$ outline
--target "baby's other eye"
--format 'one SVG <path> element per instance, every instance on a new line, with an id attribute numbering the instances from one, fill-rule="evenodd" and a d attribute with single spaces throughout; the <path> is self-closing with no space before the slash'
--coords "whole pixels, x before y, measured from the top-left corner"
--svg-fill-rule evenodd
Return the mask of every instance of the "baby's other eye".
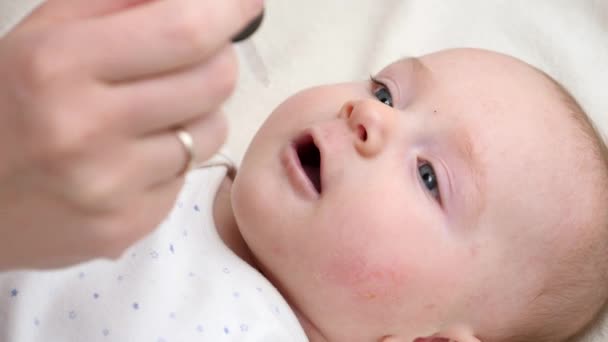
<path id="1" fill-rule="evenodd" d="M 372 82 L 374 86 L 372 89 L 372 91 L 375 97 L 381 102 L 390 107 L 393 107 L 393 100 L 392 95 L 387 85 L 380 81 L 379 81 L 373 77 L 371 77 L 371 82 Z"/>
<path id="2" fill-rule="evenodd" d="M 425 186 L 431 194 L 435 199 L 440 200 L 440 196 L 438 182 L 436 174 L 434 169 L 430 163 L 426 162 L 420 162 L 418 168 L 419 174 L 421 179 Z"/>

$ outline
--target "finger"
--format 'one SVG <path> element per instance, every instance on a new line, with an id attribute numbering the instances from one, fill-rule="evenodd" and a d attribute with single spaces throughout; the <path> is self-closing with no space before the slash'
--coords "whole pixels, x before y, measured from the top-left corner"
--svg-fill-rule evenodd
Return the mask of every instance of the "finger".
<path id="1" fill-rule="evenodd" d="M 146 6 L 141 6 L 93 21 L 87 28 L 87 34 L 95 43 L 86 51 L 87 57 L 100 79 L 110 81 L 121 81 L 145 77 L 191 65 L 206 59 L 213 55 L 221 48 L 229 43 L 231 38 L 261 11 L 261 0 L 235 0 L 213 1 L 190 0 L 154 1 Z"/>
<path id="2" fill-rule="evenodd" d="M 146 212 L 150 213 L 153 212 L 156 214 L 150 214 L 154 224 L 149 226 L 153 228 L 162 222 L 170 212 L 174 206 L 180 191 L 184 184 L 184 180 L 183 176 L 178 178 L 174 178 L 156 187 L 148 189 L 148 194 L 144 194 L 146 200 L 142 205 L 142 213 Z"/>
<path id="3" fill-rule="evenodd" d="M 161 133 L 152 135 L 137 142 L 132 151 L 134 158 L 134 165 L 138 165 L 140 170 L 150 170 L 138 178 L 144 187 L 155 187 L 183 174 L 189 162 L 189 154 L 185 147 L 178 138 L 175 130 L 168 130 Z M 195 162 L 201 162 L 208 159 L 216 153 L 224 142 L 227 135 L 227 122 L 225 116 L 220 112 L 206 115 L 184 128 L 193 138 L 194 153 L 196 157 Z"/>
<path id="4" fill-rule="evenodd" d="M 66 21 L 71 19 L 84 18 L 104 15 L 145 3 L 158 0 L 110 0 L 96 1 L 74 0 L 48 0 L 40 6 L 29 16 L 28 21 L 33 21 L 49 23 Z"/>
<path id="5" fill-rule="evenodd" d="M 184 177 L 170 179 L 159 185 L 145 190 L 132 200 L 132 208 L 125 212 L 123 222 L 117 229 L 122 229 L 115 235 L 120 236 L 120 241 L 114 244 L 112 253 L 114 257 L 119 257 L 127 249 L 141 239 L 156 229 L 168 215 L 174 206 L 180 191 L 184 183 Z"/>
<path id="6" fill-rule="evenodd" d="M 198 117 L 201 112 L 206 113 L 211 112 L 218 108 L 233 91 L 237 76 L 237 62 L 233 47 L 228 46 L 207 64 L 202 63 L 194 67 L 159 77 L 128 83 L 124 83 L 113 86 L 111 95 L 116 106 L 113 110 L 117 124 L 122 126 L 116 128 L 130 135 L 138 135 L 147 134 L 160 130 L 181 125 Z"/>

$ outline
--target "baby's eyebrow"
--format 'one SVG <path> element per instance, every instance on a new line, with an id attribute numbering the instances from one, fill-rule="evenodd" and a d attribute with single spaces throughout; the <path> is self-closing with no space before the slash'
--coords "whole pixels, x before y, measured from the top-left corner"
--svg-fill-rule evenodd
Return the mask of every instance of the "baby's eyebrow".
<path id="1" fill-rule="evenodd" d="M 430 70 L 422 60 L 417 57 L 411 57 L 408 59 L 410 59 L 413 65 L 413 68 L 415 72 L 430 72 Z"/>
<path id="2" fill-rule="evenodd" d="M 484 169 L 481 164 L 478 152 L 475 148 L 471 138 L 469 134 L 464 134 L 463 137 L 464 137 L 462 145 L 463 154 L 467 163 L 470 167 L 472 172 L 474 175 L 474 182 L 478 192 L 481 192 L 481 182 L 484 177 Z"/>
<path id="3" fill-rule="evenodd" d="M 470 171 L 473 187 L 474 194 L 467 194 L 464 201 L 471 201 L 467 205 L 467 207 L 472 207 L 471 213 L 475 218 L 479 215 L 485 201 L 485 194 L 484 190 L 485 178 L 485 167 L 482 162 L 478 152 L 469 133 L 464 128 L 458 136 L 457 148 L 464 161 L 466 168 Z"/>

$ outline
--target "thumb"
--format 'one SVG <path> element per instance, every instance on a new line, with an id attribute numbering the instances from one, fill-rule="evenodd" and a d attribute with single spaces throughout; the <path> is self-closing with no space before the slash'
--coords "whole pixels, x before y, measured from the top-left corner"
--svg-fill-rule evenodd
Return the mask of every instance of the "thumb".
<path id="1" fill-rule="evenodd" d="M 34 21 L 38 23 L 54 23 L 105 15 L 142 4 L 152 2 L 158 0 L 97 0 L 93 1 L 87 0 L 48 0 L 39 7 L 25 20 L 29 22 Z"/>

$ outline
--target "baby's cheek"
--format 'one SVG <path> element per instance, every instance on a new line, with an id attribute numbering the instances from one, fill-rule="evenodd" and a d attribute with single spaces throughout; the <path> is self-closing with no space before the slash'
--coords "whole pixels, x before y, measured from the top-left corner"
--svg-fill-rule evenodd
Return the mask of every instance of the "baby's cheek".
<path id="1" fill-rule="evenodd" d="M 333 287 L 337 287 L 341 289 L 343 294 L 353 299 L 366 301 L 377 300 L 394 300 L 402 296 L 408 285 L 408 277 L 406 268 L 402 265 L 392 262 L 381 263 L 377 262 L 371 262 L 355 254 L 345 255 L 337 256 L 329 262 L 323 273 L 323 280 Z"/>

